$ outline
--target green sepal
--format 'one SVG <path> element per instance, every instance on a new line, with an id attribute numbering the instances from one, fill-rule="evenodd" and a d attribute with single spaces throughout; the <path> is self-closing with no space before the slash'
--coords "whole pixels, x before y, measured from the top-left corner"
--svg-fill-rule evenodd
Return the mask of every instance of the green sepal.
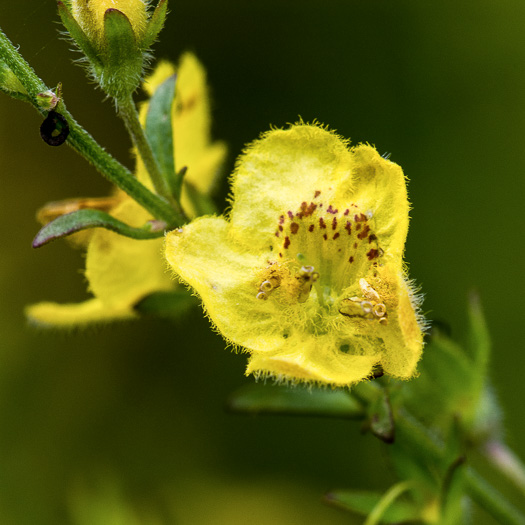
<path id="1" fill-rule="evenodd" d="M 98 75 L 101 71 L 102 65 L 101 59 L 99 54 L 72 14 L 67 5 L 62 1 L 58 1 L 58 12 L 62 22 L 69 34 L 89 61 Z"/>
<path id="2" fill-rule="evenodd" d="M 145 127 L 145 132 L 162 174 L 167 181 L 172 195 L 176 200 L 180 202 L 180 198 L 182 182 L 184 171 L 176 173 L 175 168 L 173 135 L 172 116 L 172 108 L 174 97 L 176 79 L 176 75 L 172 75 L 161 84 L 155 91 L 149 102 Z"/>
<path id="3" fill-rule="evenodd" d="M 469 298 L 467 311 L 468 317 L 468 335 L 465 349 L 472 361 L 474 366 L 475 379 L 477 383 L 477 388 L 481 391 L 486 382 L 487 378 L 488 365 L 491 351 L 491 340 L 486 321 L 484 316 L 479 297 L 475 292 L 472 292 Z"/>
<path id="4" fill-rule="evenodd" d="M 440 524 L 445 525 L 465 525 L 465 519 L 463 506 L 463 502 L 465 491 L 465 456 L 458 456 L 449 466 L 445 474 L 441 489 L 441 503 Z"/>
<path id="5" fill-rule="evenodd" d="M 329 504 L 348 511 L 361 515 L 368 516 L 373 510 L 379 504 L 383 497 L 382 493 L 369 491 L 335 490 L 325 495 L 324 501 Z M 411 523 L 421 523 L 419 509 L 413 504 L 405 499 L 401 500 L 399 499 L 392 502 L 381 516 L 380 523 L 388 524 Z"/>
<path id="6" fill-rule="evenodd" d="M 147 27 L 145 34 L 140 44 L 141 50 L 147 50 L 156 40 L 165 23 L 167 14 L 168 0 L 160 0 L 152 15 Z"/>
<path id="7" fill-rule="evenodd" d="M 104 212 L 100 210 L 84 209 L 72 212 L 61 216 L 44 226 L 38 233 L 34 239 L 32 244 L 34 248 L 40 247 L 56 239 L 62 238 L 82 230 L 100 227 L 113 231 L 121 235 L 135 239 L 151 239 L 162 237 L 164 233 L 163 223 L 152 222 L 141 228 L 132 227 Z"/>
<path id="8" fill-rule="evenodd" d="M 189 291 L 184 289 L 173 291 L 163 291 L 155 292 L 145 297 L 134 305 L 134 310 L 138 313 L 144 316 L 150 316 L 166 318 L 172 318 L 177 317 L 199 303 L 198 299 Z"/>
<path id="9" fill-rule="evenodd" d="M 381 440 L 387 443 L 393 443 L 395 436 L 395 427 L 391 404 L 387 391 L 383 390 L 376 400 L 369 405 L 368 410 L 370 419 L 369 422 L 369 427 L 372 434 Z"/>
<path id="10" fill-rule="evenodd" d="M 354 397 L 341 390 L 328 390 L 312 388 L 296 387 L 292 388 L 278 385 L 250 384 L 233 393 L 229 398 L 226 405 L 229 410 L 236 413 L 314 416 L 350 419 L 362 419 L 365 414 L 363 407 Z"/>
<path id="11" fill-rule="evenodd" d="M 125 100 L 138 86 L 141 79 L 144 59 L 143 52 L 139 49 L 131 23 L 124 13 L 111 7 L 104 12 L 104 50 L 103 71 L 98 80 L 104 91 L 117 100 Z"/>

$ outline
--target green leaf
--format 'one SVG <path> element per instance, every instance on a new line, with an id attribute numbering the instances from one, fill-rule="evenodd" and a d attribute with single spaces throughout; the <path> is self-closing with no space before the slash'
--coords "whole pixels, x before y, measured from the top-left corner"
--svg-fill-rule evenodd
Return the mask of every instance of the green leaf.
<path id="1" fill-rule="evenodd" d="M 139 46 L 144 50 L 148 49 L 154 43 L 163 27 L 166 19 L 167 14 L 168 0 L 160 0 L 149 22 L 147 27 L 146 32 Z"/>
<path id="2" fill-rule="evenodd" d="M 325 495 L 324 501 L 339 508 L 361 515 L 368 516 L 377 506 L 383 500 L 383 494 L 378 492 L 366 491 L 342 490 L 336 490 Z M 405 500 L 395 500 L 390 504 L 381 517 L 380 523 L 389 524 L 412 523 L 420 521 L 420 513 L 415 505 Z"/>
<path id="3" fill-rule="evenodd" d="M 96 70 L 100 70 L 102 67 L 102 63 L 99 55 L 97 51 L 74 17 L 69 9 L 64 2 L 60 1 L 58 3 L 58 12 L 62 22 L 69 34 Z"/>
<path id="4" fill-rule="evenodd" d="M 149 102 L 145 128 L 145 132 L 148 140 L 163 176 L 168 182 L 171 192 L 177 201 L 180 201 L 182 179 L 184 172 L 175 173 L 175 168 L 173 134 L 172 119 L 172 107 L 174 98 L 176 79 L 176 75 L 172 75 L 159 86 L 155 91 Z"/>
<path id="5" fill-rule="evenodd" d="M 350 419 L 360 419 L 365 415 L 362 405 L 354 398 L 346 392 L 339 390 L 331 390 L 297 387 L 292 388 L 278 385 L 250 384 L 232 394 L 227 402 L 227 409 L 238 413 L 296 415 L 330 417 Z"/>
<path id="6" fill-rule="evenodd" d="M 134 305 L 135 311 L 142 315 L 169 318 L 177 317 L 192 307 L 198 304 L 198 299 L 188 291 L 184 289 L 182 290 L 156 292 L 147 296 Z"/>
<path id="7" fill-rule="evenodd" d="M 102 88 L 110 95 L 118 100 L 123 100 L 131 94 L 139 85 L 142 73 L 143 63 L 143 52 L 139 49 L 131 23 L 124 13 L 111 7 L 104 12 L 104 36 L 105 40 L 103 72 L 99 79 Z"/>
<path id="8" fill-rule="evenodd" d="M 102 211 L 90 209 L 83 209 L 63 215 L 52 221 L 43 227 L 38 233 L 33 242 L 33 248 L 40 247 L 53 240 L 64 237 L 85 229 L 100 227 L 110 230 L 122 235 L 136 239 L 152 239 L 164 236 L 164 231 L 161 227 L 165 223 L 150 223 L 143 228 L 135 228 L 130 226 Z"/>

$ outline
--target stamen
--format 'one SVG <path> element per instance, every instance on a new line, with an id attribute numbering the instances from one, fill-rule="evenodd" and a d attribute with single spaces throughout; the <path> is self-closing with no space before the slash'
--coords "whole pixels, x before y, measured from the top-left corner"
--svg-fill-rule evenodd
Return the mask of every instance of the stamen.
<path id="1" fill-rule="evenodd" d="M 274 286 L 270 280 L 265 280 L 260 286 L 261 293 L 262 292 L 267 292 L 271 291 L 274 287 Z"/>
<path id="2" fill-rule="evenodd" d="M 386 307 L 383 303 L 379 303 L 375 305 L 374 304 L 373 311 L 374 315 L 379 318 L 384 317 L 386 313 Z"/>

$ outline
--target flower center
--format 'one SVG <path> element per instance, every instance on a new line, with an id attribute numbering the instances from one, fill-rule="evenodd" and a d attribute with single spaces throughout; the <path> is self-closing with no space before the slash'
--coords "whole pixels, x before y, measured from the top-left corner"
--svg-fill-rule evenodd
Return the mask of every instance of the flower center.
<path id="1" fill-rule="evenodd" d="M 276 257 L 260 275 L 258 299 L 267 300 L 276 288 L 280 288 L 287 299 L 303 303 L 307 301 L 312 291 L 319 308 L 331 310 L 335 308 L 334 314 L 376 320 L 383 324 L 387 323 L 387 310 L 379 295 L 364 278 L 373 275 L 383 253 L 374 230 L 375 224 L 372 212 L 361 208 L 356 202 L 345 208 L 337 207 L 320 199 L 320 192 L 316 192 L 311 202 L 302 202 L 297 210 L 288 210 L 278 218 L 274 239 L 271 248 Z"/>

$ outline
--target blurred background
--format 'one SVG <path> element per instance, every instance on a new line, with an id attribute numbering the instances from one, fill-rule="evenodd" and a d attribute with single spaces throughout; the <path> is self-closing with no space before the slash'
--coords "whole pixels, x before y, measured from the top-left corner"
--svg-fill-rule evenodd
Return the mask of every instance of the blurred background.
<path id="1" fill-rule="evenodd" d="M 150 320 L 70 332 L 44 331 L 26 325 L 23 306 L 40 300 L 73 301 L 85 298 L 82 254 L 60 241 L 35 251 L 30 243 L 38 228 L 34 211 L 48 201 L 77 196 L 108 195 L 109 185 L 83 160 L 66 147 L 50 148 L 39 137 L 40 118 L 31 107 L 3 96 L 0 100 L 0 289 L 0 523 L 9 525 L 250 524 L 345 524 L 362 522 L 320 503 L 321 494 L 332 488 L 386 489 L 394 480 L 379 442 L 361 434 L 356 423 L 317 419 L 235 416 L 224 412 L 223 403 L 230 392 L 251 381 L 243 377 L 245 357 L 230 353 L 197 309 L 177 321 Z M 409 190 L 413 208 L 406 254 L 411 273 L 426 294 L 424 309 L 430 319 L 446 323 L 457 340 L 464 336 L 467 293 L 475 287 L 481 296 L 493 338 L 492 378 L 506 412 L 507 441 L 525 458 L 524 371 L 521 311 L 525 289 L 523 276 L 525 172 L 525 5 L 521 0 L 420 2 L 269 0 L 262 2 L 195 0 L 189 3 L 170 0 L 171 14 L 156 49 L 156 57 L 176 60 L 183 50 L 192 49 L 206 66 L 213 95 L 215 137 L 229 142 L 228 173 L 243 145 L 271 126 L 316 118 L 355 142 L 368 141 L 401 165 L 410 180 Z M 131 168 L 130 144 L 111 102 L 86 81 L 83 70 L 71 63 L 77 56 L 60 36 L 54 0 L 26 0 L 0 4 L 0 26 L 50 87 L 61 81 L 69 110 L 100 142 Z M 476 524 L 495 523 L 481 514 Z M 502 486 L 507 495 L 516 502 L 517 494 Z"/>

